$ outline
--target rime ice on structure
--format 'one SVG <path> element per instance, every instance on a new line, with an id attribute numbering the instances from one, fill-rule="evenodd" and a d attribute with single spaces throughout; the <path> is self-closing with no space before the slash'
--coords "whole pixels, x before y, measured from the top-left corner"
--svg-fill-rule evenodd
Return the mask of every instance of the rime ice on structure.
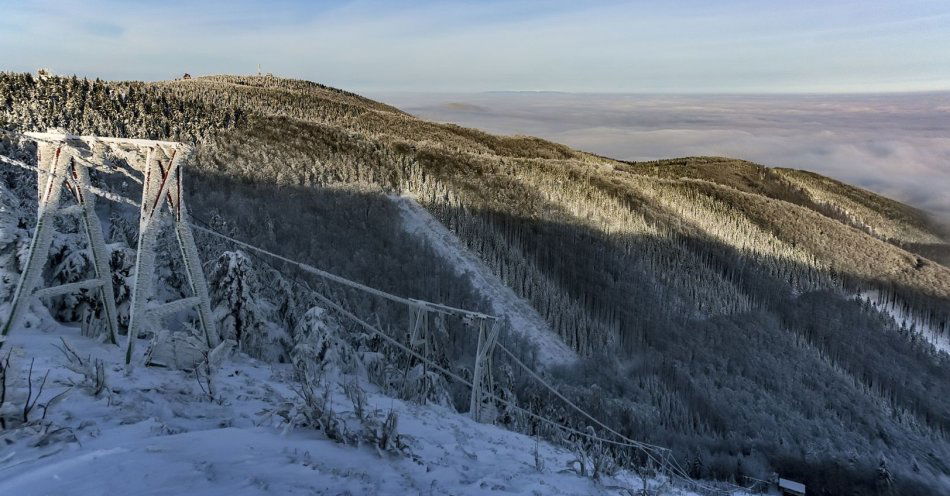
<path id="1" fill-rule="evenodd" d="M 472 384 L 470 403 L 470 413 L 473 419 L 479 422 L 494 423 L 495 412 L 493 411 L 494 403 L 493 397 L 494 391 L 493 377 L 491 373 L 492 367 L 492 351 L 497 340 L 500 328 L 499 320 L 486 321 L 482 320 L 479 325 L 479 330 Z"/>
<path id="2" fill-rule="evenodd" d="M 82 289 L 96 289 L 104 310 L 110 339 L 115 343 L 118 335 L 117 314 L 107 252 L 100 223 L 95 211 L 95 197 L 91 189 L 88 170 L 76 160 L 77 150 L 67 144 L 64 136 L 59 142 L 42 142 L 38 149 L 38 217 L 36 229 L 29 248 L 26 266 L 21 276 L 14 294 L 10 315 L 2 330 L 3 335 L 8 334 L 16 324 L 24 309 L 33 298 L 55 296 Z M 95 279 L 37 290 L 51 246 L 56 215 L 80 214 L 93 260 Z M 79 208 L 60 208 L 64 185 L 72 192 Z"/>
<path id="3" fill-rule="evenodd" d="M 186 218 L 187 212 L 183 201 L 181 171 L 183 164 L 191 155 L 192 147 L 174 142 L 70 135 L 61 133 L 26 133 L 28 137 L 39 142 L 39 203 L 37 228 L 32 239 L 26 268 L 22 274 L 14 296 L 10 317 L 2 330 L 5 336 L 12 328 L 23 309 L 33 297 L 53 296 L 81 289 L 97 288 L 104 304 L 111 339 L 116 342 L 118 329 L 113 291 L 103 235 L 94 208 L 94 195 L 101 192 L 90 185 L 87 166 L 108 168 L 92 162 L 82 155 L 89 155 L 93 145 L 103 146 L 111 152 L 127 158 L 131 165 L 144 174 L 142 200 L 140 206 L 140 225 L 133 288 L 126 356 L 127 363 L 131 363 L 135 339 L 147 322 L 192 307 L 196 309 L 200 326 L 208 346 L 212 349 L 218 342 L 218 335 L 213 331 L 208 290 L 192 232 Z M 34 291 L 41 278 L 52 240 L 53 216 L 79 212 L 82 217 L 94 261 L 96 279 Z M 174 229 L 181 253 L 187 281 L 193 296 L 149 307 L 147 302 L 155 296 L 151 281 L 155 270 L 155 243 L 161 227 L 160 217 L 166 205 L 173 217 Z M 78 209 L 59 209 L 60 197 L 65 183 L 77 198 Z M 145 152 L 145 163 L 138 163 L 141 151 Z"/>

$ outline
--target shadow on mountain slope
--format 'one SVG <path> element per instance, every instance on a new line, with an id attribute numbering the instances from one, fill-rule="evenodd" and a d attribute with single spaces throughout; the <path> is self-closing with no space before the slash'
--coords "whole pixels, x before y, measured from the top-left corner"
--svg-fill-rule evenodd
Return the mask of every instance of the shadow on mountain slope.
<path id="1" fill-rule="evenodd" d="M 559 305 L 574 307 L 572 324 L 557 326 L 558 313 L 539 308 L 555 328 L 573 328 L 575 347 L 583 341 L 589 360 L 554 372 L 567 394 L 630 436 L 674 448 L 680 460 L 699 477 L 736 478 L 759 475 L 769 466 L 837 494 L 836 488 L 872 487 L 880 456 L 884 455 L 906 492 L 927 493 L 925 482 L 948 472 L 945 441 L 950 422 L 950 363 L 928 344 L 861 303 L 849 299 L 844 288 L 873 286 L 878 283 L 848 274 L 825 274 L 821 287 L 798 291 L 783 276 L 814 273 L 814 267 L 788 267 L 789 262 L 743 252 L 708 238 L 683 236 L 671 241 L 641 236 L 612 236 L 578 225 L 515 217 L 505 212 L 470 210 L 438 214 L 443 218 L 480 217 L 499 231 L 523 234 L 506 239 L 524 262 L 545 275 Z M 394 208 L 383 192 L 281 186 L 194 172 L 191 181 L 192 211 L 219 214 L 237 237 L 394 293 L 480 309 L 482 304 L 464 278 L 460 279 L 424 246 L 400 233 Z M 639 246 L 650 252 L 658 242 L 662 249 L 690 251 L 752 302 L 752 309 L 710 315 L 694 305 L 688 312 L 672 311 L 674 300 L 689 301 L 688 286 L 658 284 L 665 276 L 636 261 Z M 572 418 L 561 406 L 515 372 L 520 401 L 554 417 Z M 398 322 L 404 317 L 352 297 L 348 299 L 363 316 Z M 522 297 L 538 305 L 529 284 L 511 284 L 511 267 L 498 273 Z M 912 298 L 914 288 L 894 288 L 896 293 Z M 934 309 L 948 308 L 943 300 L 929 298 Z"/>

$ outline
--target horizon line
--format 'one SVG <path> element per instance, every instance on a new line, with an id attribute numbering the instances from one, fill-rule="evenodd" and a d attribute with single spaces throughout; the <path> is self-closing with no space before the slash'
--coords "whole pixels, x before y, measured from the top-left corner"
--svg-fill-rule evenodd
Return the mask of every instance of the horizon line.
<path id="1" fill-rule="evenodd" d="M 673 91 L 649 90 L 625 90 L 621 89 L 597 91 L 586 90 L 518 89 L 453 90 L 420 88 L 416 89 L 359 88 L 359 85 L 349 86 L 338 86 L 333 83 L 325 83 L 301 77 L 277 75 L 270 73 L 225 73 L 194 74 L 191 78 L 199 78 L 221 76 L 268 77 L 305 81 L 351 92 L 386 94 L 441 94 L 445 95 L 458 94 L 553 94 L 576 95 L 639 95 L 662 96 L 860 96 L 917 95 L 950 93 L 950 87 L 937 89 L 904 89 L 848 90 L 804 90 L 800 91 L 778 90 L 751 90 L 747 91 L 725 90 L 711 90 L 697 91 L 693 90 Z M 77 73 L 67 74 L 58 74 L 53 71 L 41 67 L 33 71 L 0 70 L 0 73 L 15 73 L 36 75 L 38 71 L 44 69 L 50 71 L 50 77 L 69 78 L 73 77 L 112 83 L 139 82 L 148 83 L 159 83 L 180 80 L 182 76 L 163 79 L 109 79 Z"/>

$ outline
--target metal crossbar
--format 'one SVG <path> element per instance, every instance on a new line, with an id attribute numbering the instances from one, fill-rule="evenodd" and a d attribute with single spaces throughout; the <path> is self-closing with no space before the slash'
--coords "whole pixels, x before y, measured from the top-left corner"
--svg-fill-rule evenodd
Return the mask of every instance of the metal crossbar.
<path id="1" fill-rule="evenodd" d="M 91 279 L 83 281 L 65 284 L 58 286 L 45 288 L 36 290 L 33 294 L 33 297 L 38 298 L 43 298 L 57 296 L 74 292 L 81 290 L 99 288 L 105 283 L 102 279 Z"/>
<path id="2" fill-rule="evenodd" d="M 51 143 L 57 143 L 67 141 L 79 141 L 90 144 L 92 143 L 123 144 L 146 148 L 158 146 L 174 148 L 181 148 L 190 146 L 179 142 L 141 139 L 110 137 L 104 137 L 88 135 L 74 135 L 66 133 L 50 132 L 26 132 L 22 135 L 37 141 L 43 141 Z"/>

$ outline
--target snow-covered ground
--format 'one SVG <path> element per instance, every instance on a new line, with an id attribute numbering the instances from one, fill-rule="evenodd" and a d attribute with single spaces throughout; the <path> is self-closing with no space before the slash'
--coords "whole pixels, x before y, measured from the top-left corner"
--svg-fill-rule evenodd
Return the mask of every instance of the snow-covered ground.
<path id="1" fill-rule="evenodd" d="M 14 368 L 20 372 L 8 385 L 8 408 L 25 394 L 26 371 L 32 359 L 34 392 L 48 369 L 50 375 L 38 404 L 42 405 L 83 378 L 65 367 L 66 359 L 56 347 L 65 338 L 82 357 L 98 358 L 104 361 L 108 388 L 97 397 L 84 387 L 73 387 L 64 400 L 50 407 L 46 420 L 0 432 L 0 495 L 126 495 L 391 494 L 475 495 L 490 494 L 560 495 L 623 494 L 642 488 L 642 482 L 627 472 L 599 483 L 563 469 L 574 456 L 569 451 L 495 426 L 480 424 L 443 407 L 410 404 L 381 395 L 367 384 L 368 406 L 385 414 L 392 409 L 399 414 L 398 431 L 408 448 L 408 455 L 379 454 L 373 447 L 336 444 L 319 431 L 287 427 L 273 411 L 294 398 L 290 366 L 265 364 L 238 354 L 224 362 L 216 374 L 218 402 L 209 400 L 192 373 L 138 365 L 127 374 L 120 348 L 80 336 L 78 330 L 32 316 L 32 328 L 15 330 L 3 348 L 3 354 L 14 349 Z M 352 415 L 352 405 L 340 391 L 333 394 L 333 409 L 343 416 Z M 544 464 L 541 472 L 535 467 L 535 445 Z M 142 364 L 143 342 L 135 362 Z M 673 489 L 669 494 L 686 494 Z"/>
<path id="2" fill-rule="evenodd" d="M 405 196 L 394 196 L 393 199 L 400 208 L 405 230 L 426 240 L 458 274 L 467 274 L 476 290 L 489 300 L 494 315 L 508 317 L 513 330 L 519 332 L 538 347 L 538 357 L 542 363 L 568 363 L 577 359 L 576 353 L 567 346 L 548 325 L 540 314 L 529 304 L 518 296 L 502 281 L 474 254 L 466 248 L 461 240 L 414 200 Z"/>
<path id="3" fill-rule="evenodd" d="M 950 334 L 943 334 L 920 317 L 909 312 L 897 302 L 889 301 L 882 297 L 879 291 L 867 290 L 857 293 L 857 298 L 868 302 L 877 310 L 891 317 L 901 328 L 911 329 L 919 334 L 934 346 L 938 350 L 950 354 Z"/>

